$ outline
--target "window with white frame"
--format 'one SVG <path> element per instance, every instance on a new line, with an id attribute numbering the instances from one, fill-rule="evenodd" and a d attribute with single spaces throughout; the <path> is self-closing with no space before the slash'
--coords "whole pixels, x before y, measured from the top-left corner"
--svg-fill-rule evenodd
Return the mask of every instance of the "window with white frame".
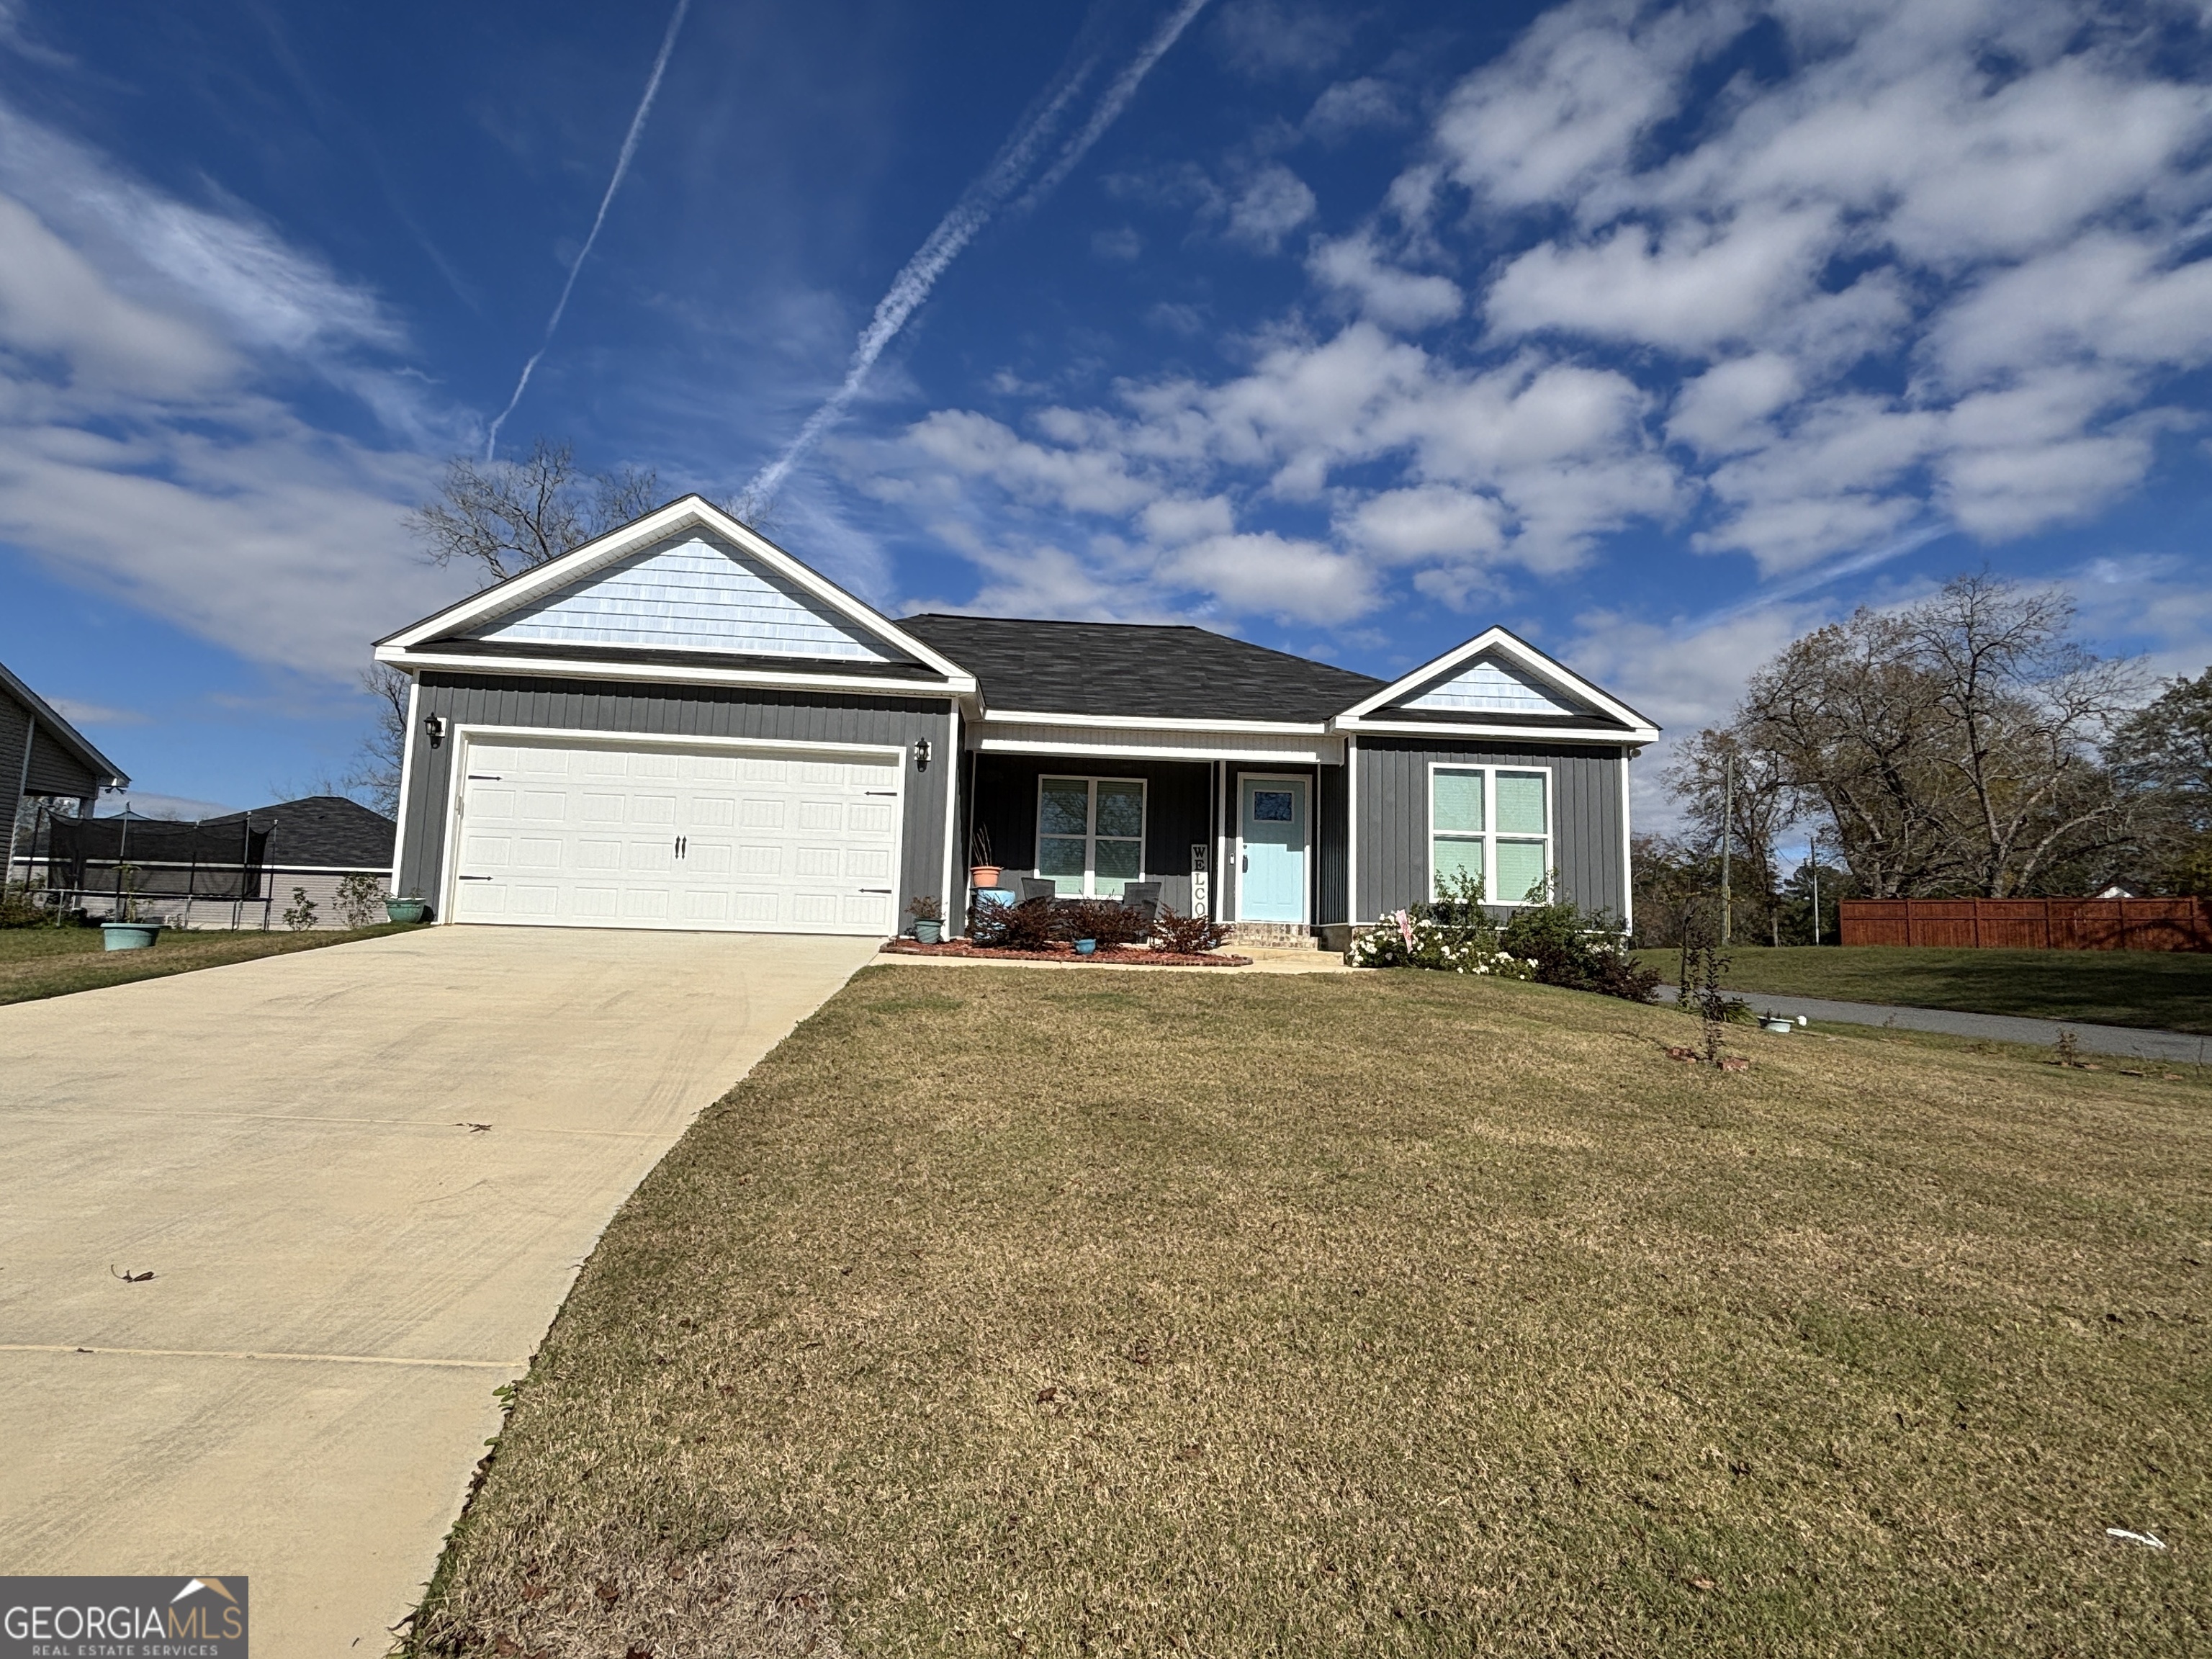
<path id="1" fill-rule="evenodd" d="M 1143 780 L 1055 776 L 1040 777 L 1036 874 L 1053 882 L 1060 896 L 1120 897 L 1127 883 L 1141 879 L 1146 787 Z"/>
<path id="2" fill-rule="evenodd" d="M 1481 879 L 1488 902 L 1504 904 L 1527 903 L 1529 893 L 1546 894 L 1553 866 L 1550 811 L 1550 773 L 1543 769 L 1437 765 L 1431 769 L 1431 883 L 1463 872 Z"/>

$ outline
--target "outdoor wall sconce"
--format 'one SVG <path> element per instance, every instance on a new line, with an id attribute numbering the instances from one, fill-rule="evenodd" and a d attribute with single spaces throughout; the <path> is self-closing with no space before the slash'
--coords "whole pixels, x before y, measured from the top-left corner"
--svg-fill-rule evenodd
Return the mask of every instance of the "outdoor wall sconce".
<path id="1" fill-rule="evenodd" d="M 423 724 L 424 729 L 431 743 L 434 746 L 442 741 L 447 732 L 447 722 L 443 716 L 432 714 L 425 718 Z"/>
<path id="2" fill-rule="evenodd" d="M 933 752 L 932 744 L 927 738 L 917 738 L 914 745 L 915 762 L 917 770 L 926 770 Z"/>

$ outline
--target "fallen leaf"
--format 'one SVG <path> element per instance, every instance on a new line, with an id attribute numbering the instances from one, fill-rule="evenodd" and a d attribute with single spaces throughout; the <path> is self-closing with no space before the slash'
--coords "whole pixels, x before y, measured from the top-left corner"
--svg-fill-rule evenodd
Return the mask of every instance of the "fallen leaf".
<path id="1" fill-rule="evenodd" d="M 1704 1577 L 1696 1577 L 1689 1581 L 1692 1587 L 1704 1591 L 1709 1591 L 1716 1589 L 1715 1581 Z"/>
<path id="2" fill-rule="evenodd" d="M 473 1133 L 488 1132 L 493 1127 L 490 1123 L 461 1121 L 455 1123 L 453 1127 L 463 1127 Z"/>
<path id="3" fill-rule="evenodd" d="M 609 1580 L 601 1580 L 595 1587 L 594 1594 L 605 1605 L 611 1607 L 619 1601 L 621 1594 L 620 1589 Z"/>
<path id="4" fill-rule="evenodd" d="M 1719 1061 L 1720 1069 L 1730 1073 L 1740 1073 L 1750 1069 L 1751 1062 L 1747 1057 L 1737 1055 L 1723 1055 Z"/>
<path id="5" fill-rule="evenodd" d="M 155 1279 L 155 1275 L 152 1270 L 135 1273 L 126 1271 L 119 1272 L 111 1264 L 111 1275 L 126 1283 L 137 1283 L 149 1281 Z"/>

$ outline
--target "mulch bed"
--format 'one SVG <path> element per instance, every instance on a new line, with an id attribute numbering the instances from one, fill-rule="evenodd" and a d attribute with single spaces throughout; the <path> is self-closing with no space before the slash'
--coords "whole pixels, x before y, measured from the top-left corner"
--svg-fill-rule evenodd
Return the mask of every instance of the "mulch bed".
<path id="1" fill-rule="evenodd" d="M 1042 951 L 1022 951 L 975 946 L 957 939 L 928 946 L 902 937 L 887 943 L 881 948 L 884 953 L 927 957 L 944 957 L 1035 962 L 1043 960 L 1092 965 L 1104 964 L 1190 968 L 1236 967 L 1250 965 L 1252 958 L 1238 955 L 1174 953 L 1146 948 L 1103 948 L 1087 957 L 1075 951 L 1072 945 L 1058 944 Z"/>

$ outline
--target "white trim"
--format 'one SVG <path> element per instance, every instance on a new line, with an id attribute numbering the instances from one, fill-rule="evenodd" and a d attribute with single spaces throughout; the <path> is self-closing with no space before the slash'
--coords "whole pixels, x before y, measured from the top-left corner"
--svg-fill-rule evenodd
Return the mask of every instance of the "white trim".
<path id="1" fill-rule="evenodd" d="M 985 717 L 986 724 L 1003 723 L 1138 730 L 1288 733 L 1324 735 L 1331 729 L 1327 722 L 1293 722 L 1212 719 L 1091 715 L 993 708 Z"/>
<path id="2" fill-rule="evenodd" d="M 1036 726 L 1005 727 L 995 732 L 984 726 L 975 744 L 980 752 L 1082 757 L 1119 760 L 1231 761 L 1279 765 L 1341 763 L 1342 738 L 1304 733 L 1254 733 L 1237 742 L 1237 733 L 1203 727 L 1191 732 L 1192 742 L 1176 742 L 1174 733 L 1147 733 L 1133 728 L 1093 727 L 1072 729 Z"/>
<path id="3" fill-rule="evenodd" d="M 1343 712 L 1334 723 L 1340 729 L 1356 729 L 1370 715 L 1441 678 L 1467 660 L 1486 652 L 1496 652 L 1564 694 L 1589 704 L 1645 737 L 1613 736 L 1613 741 L 1651 741 L 1659 733 L 1643 715 L 1503 628 L 1495 626 L 1408 673 Z M 1529 734 L 1531 728 L 1490 728 L 1471 725 L 1465 730 L 1477 735 Z M 1366 730 L 1401 729 L 1439 732 L 1462 729 L 1425 723 L 1398 728 L 1368 724 Z"/>
<path id="4" fill-rule="evenodd" d="M 392 896 L 401 897 L 400 872 L 404 860 L 408 833 L 408 810 L 413 771 L 413 750 L 417 731 L 417 706 L 421 686 L 419 678 L 410 676 L 402 741 L 402 772 L 395 809 L 396 828 L 392 863 L 388 879 Z"/>
<path id="5" fill-rule="evenodd" d="M 763 750 L 891 757 L 899 790 L 892 876 L 895 924 L 903 911 L 896 904 L 903 884 L 903 855 L 907 830 L 907 764 L 911 745 L 656 734 L 549 727 L 450 724 L 447 741 L 453 744 L 453 763 L 448 769 L 444 835 L 435 907 L 438 921 L 450 925 L 457 884 L 462 787 L 467 778 L 467 744 L 477 739 L 540 744 L 548 746 L 623 749 L 651 748 L 698 751 Z M 634 930 L 741 932 L 746 929 L 708 929 L 629 921 L 619 927 Z M 525 924 L 478 922 L 469 925 L 560 925 L 534 921 Z"/>
<path id="6" fill-rule="evenodd" d="M 1097 784 L 1107 782 L 1139 784 L 1140 791 L 1140 827 L 1137 837 L 1139 868 L 1137 876 L 1122 880 L 1145 881 L 1145 857 L 1151 823 L 1149 807 L 1149 779 L 1097 775 L 1039 772 L 1036 781 L 1036 801 L 1034 817 L 1032 879 L 1055 880 L 1061 878 L 1048 876 L 1041 869 L 1042 841 L 1046 838 L 1041 818 L 1045 782 L 1050 780 L 1085 781 L 1090 787 L 1086 811 L 1085 892 L 1073 896 L 1096 898 L 1096 867 Z M 1124 842 L 1131 837 L 1114 836 L 1104 839 Z M 1074 837 L 1054 835 L 1054 839 L 1063 840 Z"/>
<path id="7" fill-rule="evenodd" d="M 1633 730 L 1584 726 L 1540 726 L 1435 721 L 1412 721 L 1340 717 L 1334 724 L 1339 732 L 1433 738 L 1471 738 L 1529 743 L 1600 744 L 1607 746 L 1638 745 L 1656 741 L 1660 731 L 1648 724 Z"/>
<path id="8" fill-rule="evenodd" d="M 1246 781 L 1293 781 L 1302 785 L 1307 806 L 1300 915 L 1296 922 L 1283 922 L 1277 919 L 1265 919 L 1267 925 L 1312 927 L 1313 891 L 1317 860 L 1316 854 L 1316 820 L 1318 778 L 1301 773 L 1271 773 L 1239 770 L 1236 775 L 1236 860 L 1239 878 L 1236 888 L 1237 921 L 1243 921 L 1246 894 L 1243 808 Z"/>
<path id="9" fill-rule="evenodd" d="M 1633 933 L 1633 866 L 1632 840 L 1630 825 L 1630 796 L 1629 754 L 1625 749 L 1620 757 L 1620 807 L 1622 817 L 1623 933 Z"/>
<path id="10" fill-rule="evenodd" d="M 1232 882 L 1228 865 L 1227 842 L 1223 823 L 1228 789 L 1228 761 L 1217 759 L 1212 766 L 1212 781 L 1209 802 L 1211 822 L 1209 837 L 1212 844 L 1213 854 L 1210 884 L 1211 918 L 1226 922 L 1224 893 L 1241 893 L 1241 883 Z"/>
<path id="11" fill-rule="evenodd" d="M 953 896 L 956 842 L 959 830 L 959 770 L 962 754 L 961 739 L 961 707 L 957 701 L 949 705 L 948 754 L 941 757 L 941 763 L 950 768 L 944 792 L 945 819 L 945 844 L 940 903 L 945 937 L 951 937 L 954 922 Z"/>
<path id="12" fill-rule="evenodd" d="M 1431 761 L 1427 768 L 1423 854 L 1427 880 L 1426 900 L 1435 898 L 1437 872 L 1434 863 L 1434 846 L 1438 836 L 1434 824 L 1434 779 L 1439 770 L 1481 773 L 1484 830 L 1474 834 L 1461 831 L 1445 832 L 1454 838 L 1481 843 L 1486 907 L 1522 908 L 1528 903 L 1524 896 L 1501 900 L 1488 890 L 1496 876 L 1496 847 L 1502 833 L 1507 842 L 1526 845 L 1532 838 L 1525 832 L 1501 832 L 1497 826 L 1495 784 L 1498 773 L 1540 774 L 1545 779 L 1544 881 L 1547 900 L 1555 899 L 1553 854 L 1556 848 L 1556 777 L 1550 765 L 1473 759 Z"/>
<path id="13" fill-rule="evenodd" d="M 1346 746 L 1347 781 L 1346 872 L 1347 877 L 1346 919 L 1349 925 L 1358 926 L 1358 836 L 1359 817 L 1358 776 L 1357 764 L 1358 744 L 1356 738 L 1347 738 Z"/>
<path id="14" fill-rule="evenodd" d="M 544 592 L 593 573 L 694 523 L 734 544 L 755 559 L 893 647 L 933 669 L 969 692 L 975 690 L 973 678 L 950 659 L 900 629 L 887 617 L 695 493 L 634 520 L 511 580 L 478 593 L 395 633 L 379 643 L 379 658 L 386 647 L 403 651 L 424 641 L 517 610 Z"/>
<path id="15" fill-rule="evenodd" d="M 457 653 L 415 652 L 385 644 L 376 648 L 374 659 L 410 672 L 432 671 L 726 685 L 783 687 L 931 697 L 959 696 L 975 690 L 972 679 L 943 683 L 857 675 L 835 675 L 766 669 L 630 663 L 605 658 L 544 659 Z"/>

